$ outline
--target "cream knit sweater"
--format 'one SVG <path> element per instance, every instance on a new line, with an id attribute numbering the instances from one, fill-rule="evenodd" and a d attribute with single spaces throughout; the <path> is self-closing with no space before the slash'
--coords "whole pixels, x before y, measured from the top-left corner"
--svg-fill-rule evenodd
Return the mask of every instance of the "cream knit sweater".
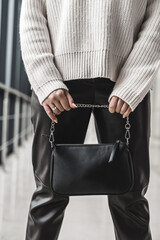
<path id="1" fill-rule="evenodd" d="M 109 102 L 111 98 L 114 95 L 119 97 L 129 104 L 133 111 L 152 87 L 156 72 L 158 71 L 160 64 L 160 0 L 22 0 L 19 30 L 22 57 L 31 87 L 35 92 L 41 105 L 43 100 L 55 89 L 62 88 L 69 90 L 65 84 L 65 81 L 74 79 L 104 77 L 109 78 L 116 83 L 112 92 L 108 99 Z"/>

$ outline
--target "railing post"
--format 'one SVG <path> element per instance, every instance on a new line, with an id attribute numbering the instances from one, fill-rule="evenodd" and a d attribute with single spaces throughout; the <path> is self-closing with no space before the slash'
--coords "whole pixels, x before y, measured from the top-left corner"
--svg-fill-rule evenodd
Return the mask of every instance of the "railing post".
<path id="1" fill-rule="evenodd" d="M 18 147 L 18 143 L 19 129 L 19 120 L 20 112 L 19 114 L 20 108 L 20 99 L 17 95 L 16 97 L 15 104 L 15 108 L 14 123 L 14 149 L 15 153 Z"/>
<path id="2" fill-rule="evenodd" d="M 3 115 L 2 126 L 2 165 L 6 166 L 5 165 L 5 163 L 7 152 L 7 135 L 8 119 L 8 99 L 9 99 L 8 95 L 9 95 L 8 91 L 4 91 L 3 107 L 3 113 L 2 117 Z"/>
<path id="3" fill-rule="evenodd" d="M 27 117 L 26 112 L 26 104 L 24 100 L 23 99 L 22 106 L 22 136 L 21 134 L 22 143 L 23 145 L 23 141 L 25 141 L 26 127 L 26 115 Z"/>

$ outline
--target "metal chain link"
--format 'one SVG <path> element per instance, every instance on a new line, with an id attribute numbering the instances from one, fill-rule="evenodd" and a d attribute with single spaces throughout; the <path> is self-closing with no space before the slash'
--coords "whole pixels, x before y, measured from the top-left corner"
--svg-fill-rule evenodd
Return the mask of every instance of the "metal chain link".
<path id="1" fill-rule="evenodd" d="M 125 130 L 126 128 L 125 137 L 127 145 L 129 145 L 130 133 L 131 124 L 129 122 L 129 115 L 126 119 Z"/>
<path id="2" fill-rule="evenodd" d="M 125 127 L 126 131 L 125 134 L 126 144 L 129 145 L 130 133 L 131 124 L 129 122 L 129 116 L 126 117 L 126 122 Z M 82 107 L 95 108 L 93 107 L 100 108 L 109 108 L 109 105 L 105 104 L 104 105 L 92 104 L 86 104 L 76 103 L 74 104 L 78 107 Z M 54 144 L 54 136 L 55 126 L 55 122 L 53 121 L 52 120 L 51 125 L 50 132 L 49 141 L 51 145 L 51 148 L 53 148 Z"/>

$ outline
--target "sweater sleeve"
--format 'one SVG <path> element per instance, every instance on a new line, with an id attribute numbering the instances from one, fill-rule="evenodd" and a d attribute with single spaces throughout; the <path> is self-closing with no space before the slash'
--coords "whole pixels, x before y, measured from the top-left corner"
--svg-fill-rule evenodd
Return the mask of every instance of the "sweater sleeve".
<path id="1" fill-rule="evenodd" d="M 137 107 L 147 93 L 152 87 L 153 81 L 158 70 L 160 66 L 160 0 L 148 0 L 148 2 L 144 18 L 142 23 L 141 28 L 136 41 L 134 44 L 132 49 L 129 55 L 120 72 L 116 82 L 112 91 L 108 99 L 109 103 L 112 96 L 116 96 L 120 98 L 127 103 L 128 103 L 132 111 Z"/>
<path id="2" fill-rule="evenodd" d="M 68 90 L 67 86 L 65 85 L 61 75 L 54 63 L 54 57 L 49 34 L 49 30 L 47 26 L 47 21 L 45 4 L 45 0 L 22 0 L 19 25 L 19 31 L 21 52 L 22 58 L 29 81 L 36 94 L 41 105 L 44 99 L 53 91 L 59 88 L 62 88 Z"/>

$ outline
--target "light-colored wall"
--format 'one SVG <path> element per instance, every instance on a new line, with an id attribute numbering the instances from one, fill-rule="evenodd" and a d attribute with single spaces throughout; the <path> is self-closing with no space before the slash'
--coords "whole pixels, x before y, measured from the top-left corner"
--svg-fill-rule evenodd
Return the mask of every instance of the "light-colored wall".
<path id="1" fill-rule="evenodd" d="M 154 82 L 153 90 L 151 92 L 151 113 L 152 111 L 151 118 L 151 128 L 152 126 L 151 132 L 151 136 L 154 142 L 160 143 L 160 69 L 159 71 Z"/>
<path id="2" fill-rule="evenodd" d="M 153 89 L 151 92 L 151 145 L 150 152 L 151 160 L 150 160 L 152 167 L 153 167 L 158 170 L 159 168 L 160 170 L 160 163 L 159 159 L 160 151 L 160 70 L 159 70 L 154 83 Z"/>

